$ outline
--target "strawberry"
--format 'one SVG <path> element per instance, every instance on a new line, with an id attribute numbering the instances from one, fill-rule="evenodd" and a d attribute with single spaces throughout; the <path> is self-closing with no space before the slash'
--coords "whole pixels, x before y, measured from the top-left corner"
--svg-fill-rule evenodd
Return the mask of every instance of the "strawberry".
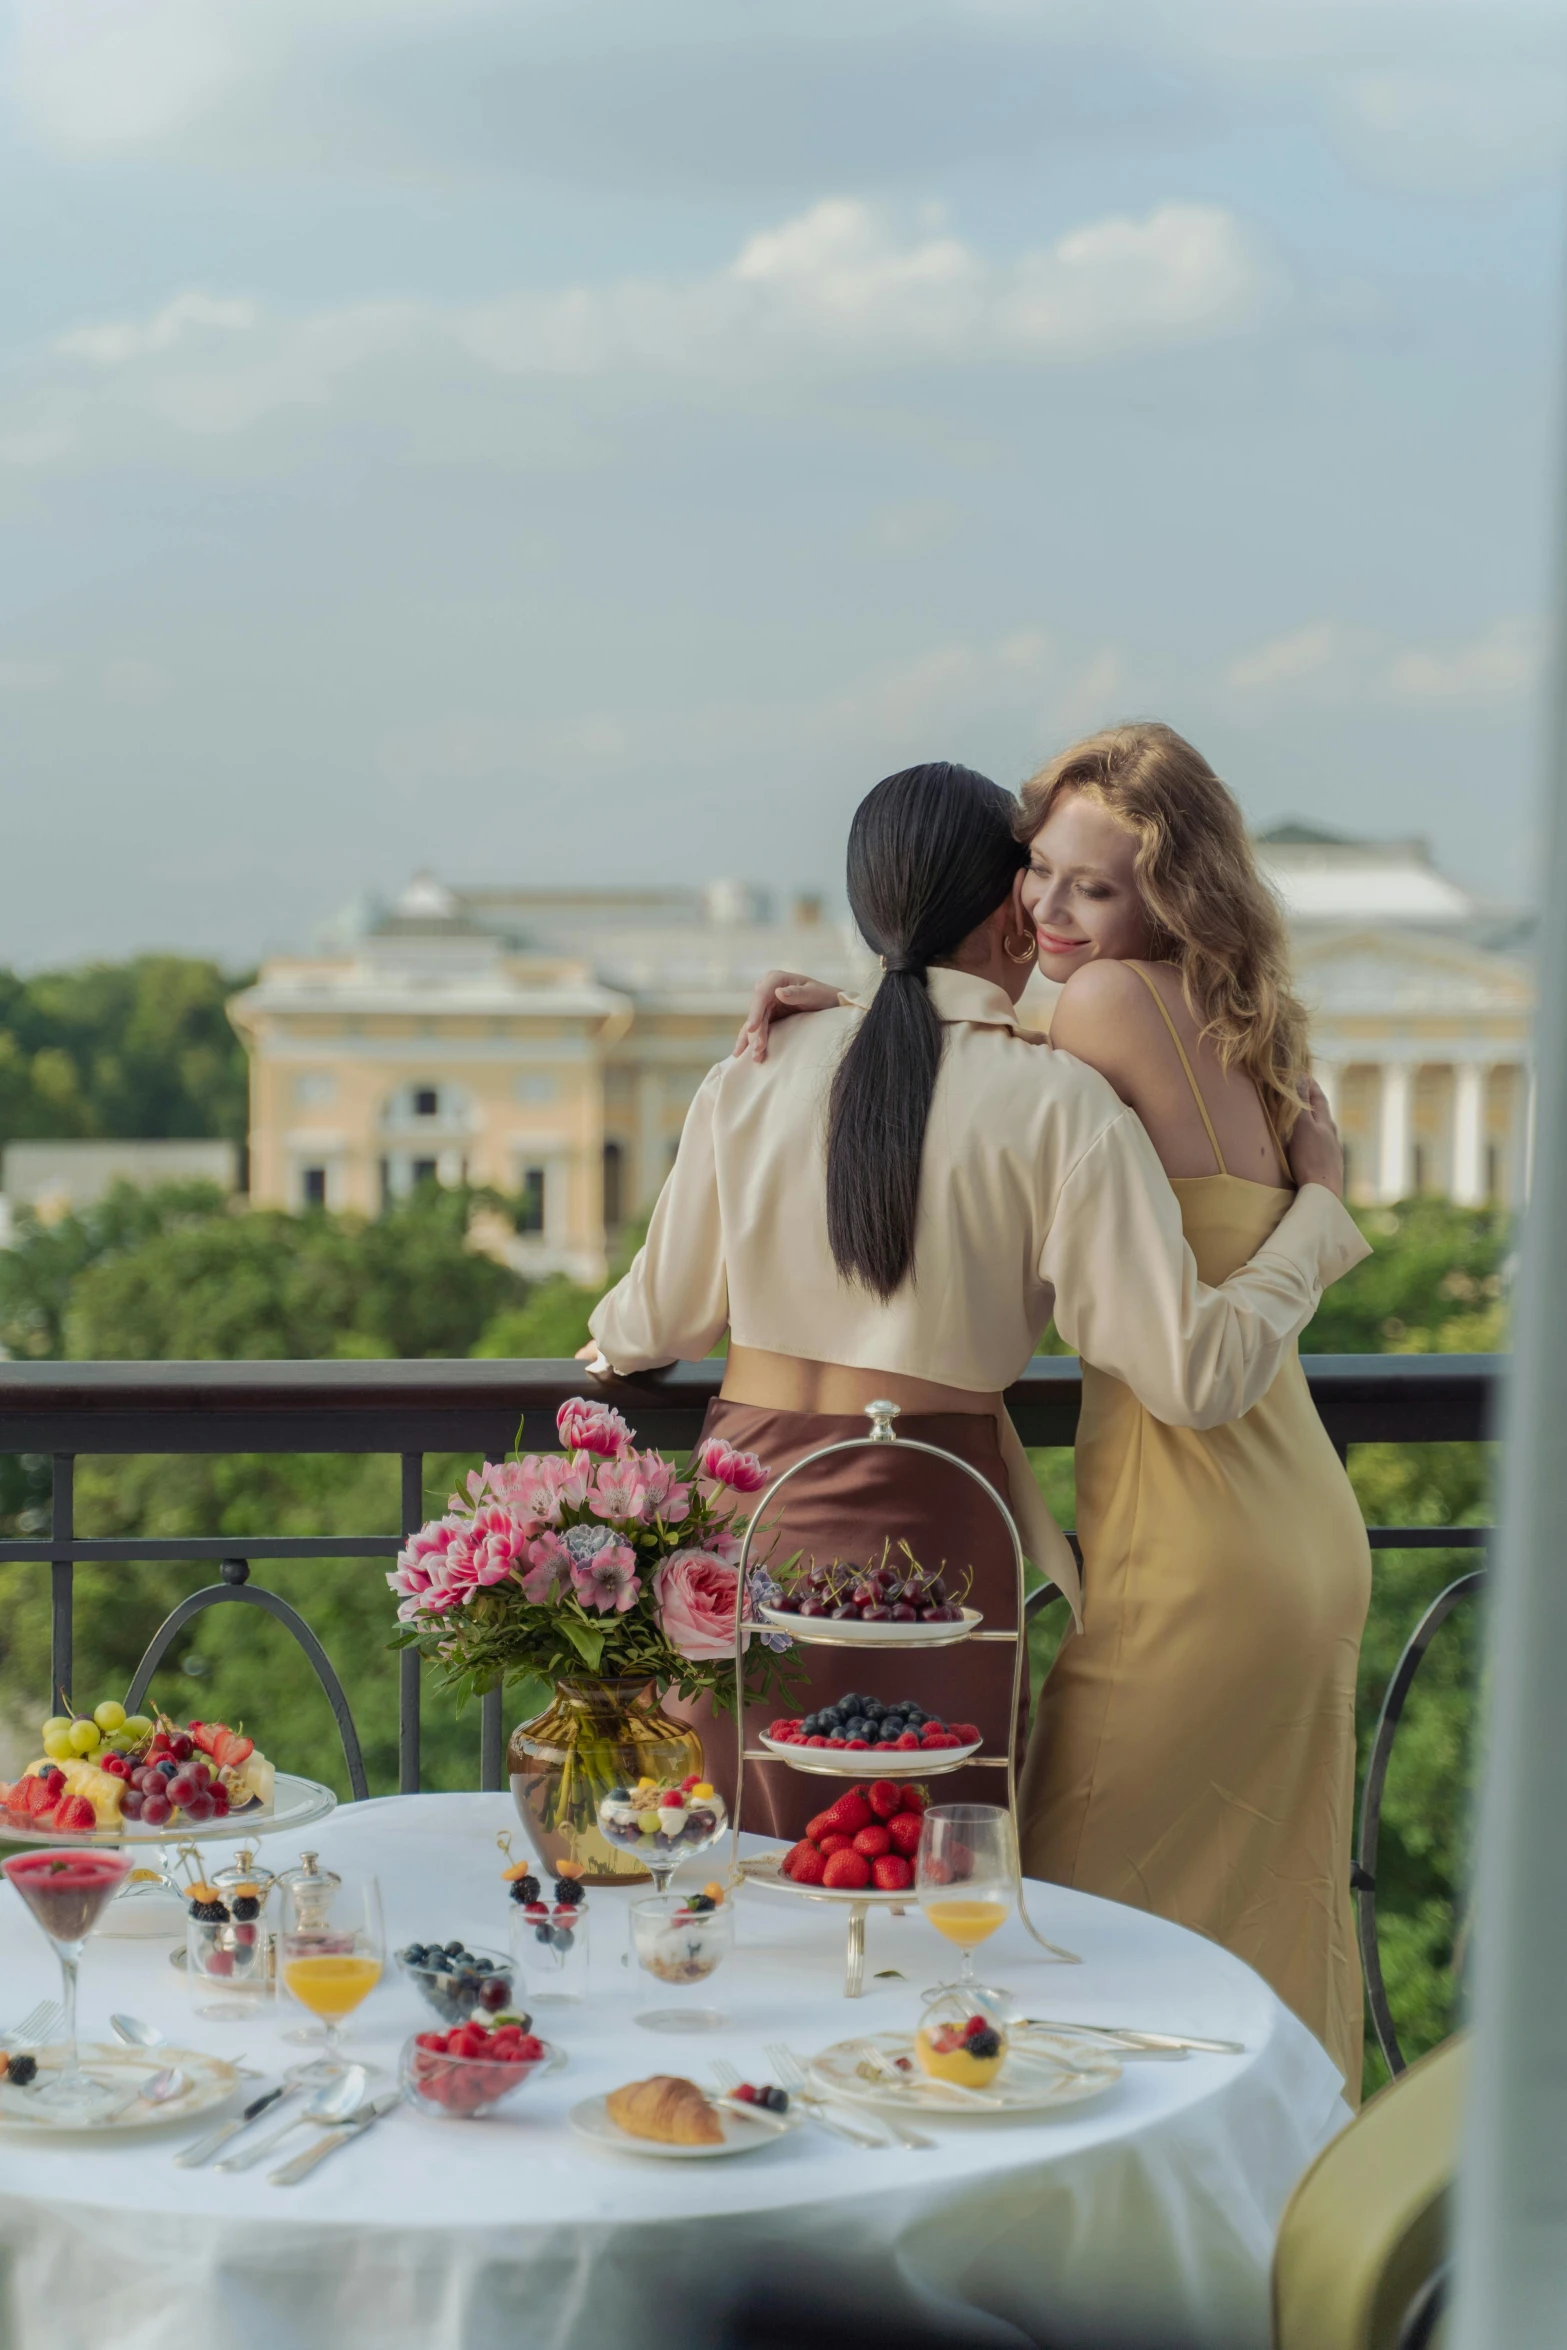
<path id="1" fill-rule="evenodd" d="M 72 1795 L 60 1801 L 55 1812 L 55 1824 L 61 1831 L 74 1833 L 88 1831 L 96 1826 L 96 1817 L 93 1806 L 85 1797 Z"/>
<path id="2" fill-rule="evenodd" d="M 213 1763 L 218 1769 L 238 1769 L 249 1760 L 254 1751 L 254 1741 L 227 1728 L 219 1727 L 210 1749 Z"/>
<path id="3" fill-rule="evenodd" d="M 794 1845 L 786 1855 L 780 1865 L 782 1875 L 793 1877 L 796 1862 L 802 1855 L 815 1850 L 808 1840 L 802 1840 Z"/>
<path id="4" fill-rule="evenodd" d="M 824 1881 L 827 1859 L 819 1849 L 808 1844 L 803 1847 L 792 1873 L 795 1882 L 808 1885 L 819 1885 Z"/>
<path id="5" fill-rule="evenodd" d="M 929 1797 L 928 1790 L 917 1782 L 903 1784 L 899 1791 L 904 1809 L 922 1812 L 928 1803 Z"/>
<path id="6" fill-rule="evenodd" d="M 853 1848 L 868 1860 L 875 1860 L 891 1850 L 891 1839 L 887 1827 L 879 1823 L 875 1823 L 859 1831 L 853 1840 Z"/>
<path id="7" fill-rule="evenodd" d="M 922 1823 L 919 1813 L 905 1811 L 895 1815 L 886 1825 L 891 1851 L 905 1857 L 912 1857 L 918 1850 Z"/>
<path id="8" fill-rule="evenodd" d="M 825 1859 L 833 1857 L 837 1852 L 852 1848 L 853 1838 L 845 1834 L 830 1833 L 818 1840 L 817 1848 Z"/>
<path id="9" fill-rule="evenodd" d="M 825 1824 L 831 1832 L 851 1837 L 861 1829 L 871 1824 L 873 1814 L 863 1792 L 857 1787 L 836 1801 L 824 1815 Z"/>
<path id="10" fill-rule="evenodd" d="M 813 1817 L 806 1827 L 805 1837 L 814 1844 L 819 1844 L 822 1836 L 833 1832 L 828 1813 L 825 1809 Z"/>
<path id="11" fill-rule="evenodd" d="M 860 1854 L 848 1846 L 831 1856 L 827 1861 L 822 1881 L 826 1889 L 860 1890 L 868 1884 L 870 1879 L 870 1863 Z"/>
<path id="12" fill-rule="evenodd" d="M 51 1810 L 57 1800 L 54 1788 L 50 1782 L 30 1775 L 21 1782 L 17 1792 L 24 1798 L 26 1811 L 30 1816 L 39 1817 Z"/>
<path id="13" fill-rule="evenodd" d="M 872 1862 L 872 1880 L 876 1889 L 883 1892 L 906 1892 L 912 1884 L 913 1874 L 909 1861 L 895 1851 L 881 1855 Z"/>
<path id="14" fill-rule="evenodd" d="M 877 1820 L 884 1821 L 894 1815 L 902 1807 L 897 1784 L 884 1778 L 873 1783 L 868 1790 L 868 1803 Z"/>

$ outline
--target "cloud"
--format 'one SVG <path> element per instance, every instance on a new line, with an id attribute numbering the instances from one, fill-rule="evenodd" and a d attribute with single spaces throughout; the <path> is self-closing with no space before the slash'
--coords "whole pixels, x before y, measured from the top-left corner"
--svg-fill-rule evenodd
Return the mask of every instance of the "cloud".
<path id="1" fill-rule="evenodd" d="M 415 299 L 362 301 L 290 314 L 246 297 L 186 288 L 143 316 L 83 322 L 55 338 L 51 356 L 66 382 L 50 386 L 31 427 L 0 427 L 0 446 L 53 461 L 58 440 L 36 438 L 47 415 L 59 423 L 59 389 L 145 413 L 180 431 L 220 435 L 245 431 L 273 413 L 331 403 L 352 379 L 406 379 L 433 366 L 494 382 L 652 376 L 771 383 L 782 372 L 1070 365 L 1228 333 L 1255 322 L 1275 289 L 1275 274 L 1251 233 L 1222 206 L 1168 202 L 1139 217 L 1103 218 L 1008 259 L 989 257 L 926 211 L 914 219 L 851 198 L 833 198 L 745 240 L 731 263 L 703 276 L 640 278 L 554 290 L 524 288 L 461 304 Z"/>
<path id="2" fill-rule="evenodd" d="M 1413 705 L 1440 708 L 1505 701 L 1531 692 L 1539 682 L 1543 658 L 1542 633 L 1537 624 L 1520 616 L 1501 619 L 1468 642 L 1444 651 L 1410 650 L 1397 656 L 1386 669 L 1386 689 L 1397 699 Z"/>
<path id="3" fill-rule="evenodd" d="M 1344 633 L 1331 621 L 1319 620 L 1277 637 L 1233 661 L 1226 672 L 1226 683 L 1235 691 L 1246 694 L 1267 693 L 1320 676 L 1334 664 L 1344 647 Z"/>

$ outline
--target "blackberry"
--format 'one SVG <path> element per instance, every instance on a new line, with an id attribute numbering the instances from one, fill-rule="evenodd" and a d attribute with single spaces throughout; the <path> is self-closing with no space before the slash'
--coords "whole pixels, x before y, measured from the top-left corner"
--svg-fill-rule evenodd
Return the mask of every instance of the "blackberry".
<path id="1" fill-rule="evenodd" d="M 557 1905 L 563 1905 L 573 1907 L 580 1905 L 585 1898 L 583 1886 L 574 1879 L 563 1879 L 556 1882 L 554 1888 L 554 1899 Z"/>
<path id="2" fill-rule="evenodd" d="M 527 1902 L 538 1901 L 540 1894 L 539 1882 L 533 1875 L 529 1874 L 513 1882 L 512 1898 Z"/>
<path id="3" fill-rule="evenodd" d="M 232 1915 L 236 1921 L 249 1923 L 260 1917 L 260 1900 L 253 1896 L 238 1896 L 232 1905 Z"/>
<path id="4" fill-rule="evenodd" d="M 993 2058 L 1000 2053 L 1001 2043 L 999 2032 L 988 2027 L 966 2036 L 965 2047 L 968 2053 L 979 2059 Z"/>
<path id="5" fill-rule="evenodd" d="M 19 2054 L 9 2057 L 4 2077 L 11 2084 L 17 2087 L 27 2087 L 36 2076 L 37 2068 L 36 2058 L 30 2054 Z"/>
<path id="6" fill-rule="evenodd" d="M 760 2091 L 760 2099 L 770 2111 L 783 2115 L 788 2109 L 789 2100 L 787 2091 L 770 2084 Z"/>
<path id="7" fill-rule="evenodd" d="M 710 1895 L 700 1893 L 690 1897 L 684 1906 L 694 1914 L 705 1914 L 714 1910 L 717 1904 Z"/>
<path id="8" fill-rule="evenodd" d="M 190 1905 L 190 1915 L 200 1922 L 218 1924 L 229 1922 L 230 1913 L 226 1905 L 220 1900 L 208 1901 L 193 1901 Z"/>

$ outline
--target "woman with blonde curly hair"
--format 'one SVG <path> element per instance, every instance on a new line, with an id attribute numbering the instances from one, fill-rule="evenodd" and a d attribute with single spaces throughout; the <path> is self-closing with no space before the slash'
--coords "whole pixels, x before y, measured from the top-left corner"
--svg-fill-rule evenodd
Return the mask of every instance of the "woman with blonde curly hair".
<path id="1" fill-rule="evenodd" d="M 1021 1797 L 1023 1865 L 1030 1874 L 1154 1911 L 1211 1936 L 1255 1967 L 1328 2048 L 1358 2100 L 1363 2010 L 1349 1885 L 1357 1655 L 1370 1591 L 1369 1544 L 1347 1476 L 1318 1418 L 1293 1346 L 1264 1396 L 1236 1421 L 1206 1429 L 1165 1425 L 1118 1379 L 1085 1358 L 1076 1461 L 1084 1611 L 1043 1688 L 1033 1723 Z M 1171 1182 L 1203 1283 L 1221 1283 L 1268 1241 L 1295 1198 L 1285 1146 L 1310 1089 L 1305 1013 L 1291 992 L 1282 913 L 1258 871 L 1238 805 L 1201 755 L 1164 724 L 1114 726 L 1060 753 L 1024 786 L 1016 827 L 1029 859 L 1014 888 L 1020 946 L 1060 988 L 1050 1043 L 1098 1070 L 1140 1118 Z M 764 1052 L 770 1019 L 838 1000 L 831 992 L 776 972 L 759 988 L 747 1032 Z"/>

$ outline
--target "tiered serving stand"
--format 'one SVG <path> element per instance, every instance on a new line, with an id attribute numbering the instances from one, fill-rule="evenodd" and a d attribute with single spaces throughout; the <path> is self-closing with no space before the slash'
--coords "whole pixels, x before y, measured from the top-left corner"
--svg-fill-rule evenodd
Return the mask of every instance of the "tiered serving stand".
<path id="1" fill-rule="evenodd" d="M 979 1469 L 945 1448 L 896 1436 L 893 1424 L 901 1408 L 887 1400 L 865 1406 L 871 1433 L 830 1444 L 802 1457 L 774 1481 L 768 1500 L 776 1498 L 794 1477 L 833 1456 L 873 1446 L 893 1446 L 940 1460 L 972 1481 L 1003 1519 L 1012 1548 L 1015 1571 L 1015 1607 L 1012 1628 L 983 1628 L 980 1612 L 966 1607 L 960 1622 L 935 1625 L 845 1622 L 758 1609 L 748 1629 L 763 1623 L 803 1644 L 851 1650 L 935 1651 L 970 1641 L 1012 1644 L 1014 1664 L 1009 1724 L 1016 1725 L 1025 1661 L 1025 1557 L 1014 1515 Z M 738 1760 L 731 1831 L 730 1877 L 789 1896 L 836 1905 L 848 1912 L 845 1997 L 859 1997 L 863 1990 L 866 1919 L 872 1907 L 900 1915 L 913 1905 L 911 1894 L 843 1890 L 797 1884 L 780 1872 L 781 1852 L 745 1859 L 738 1854 L 746 1763 L 778 1762 L 803 1773 L 852 1780 L 874 1774 L 883 1760 L 872 1751 L 835 1753 L 823 1748 L 747 1747 L 744 1724 L 744 1650 L 747 1634 L 744 1610 L 753 1541 L 762 1515 L 755 1512 L 743 1540 L 736 1582 L 735 1663 Z M 900 1752 L 885 1768 L 902 1780 L 930 1778 L 962 1769 L 984 1768 L 1005 1772 L 1006 1806 L 1013 1824 L 1014 1892 L 1019 1918 L 1034 1941 L 1056 1962 L 1079 1963 L 1075 1955 L 1049 1941 L 1030 1920 L 1018 1860 L 1016 1761 L 1011 1738 L 1004 1754 L 975 1751 Z"/>

